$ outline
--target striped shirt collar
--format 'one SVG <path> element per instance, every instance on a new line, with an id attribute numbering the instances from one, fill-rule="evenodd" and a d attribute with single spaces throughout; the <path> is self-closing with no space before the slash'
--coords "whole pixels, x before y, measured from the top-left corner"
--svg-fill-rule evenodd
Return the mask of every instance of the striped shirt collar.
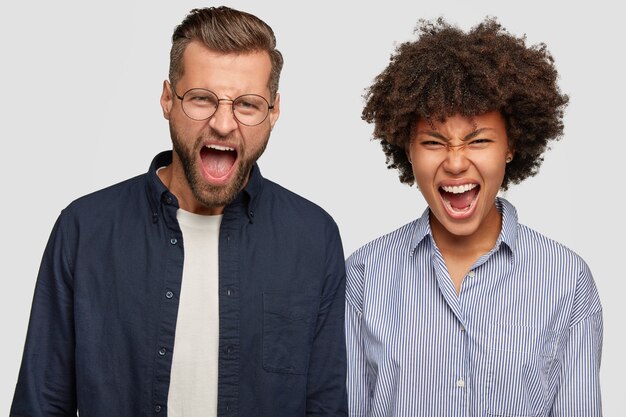
<path id="1" fill-rule="evenodd" d="M 498 210 L 502 215 L 502 228 L 492 252 L 497 251 L 503 242 L 510 250 L 512 256 L 515 252 L 517 240 L 518 222 L 518 217 L 517 212 L 514 206 L 504 198 L 497 197 L 495 202 Z M 414 223 L 413 237 L 411 243 L 411 253 L 413 254 L 418 245 L 428 236 L 432 239 L 432 235 L 429 221 L 430 209 L 427 207 L 420 218 L 417 219 Z"/>

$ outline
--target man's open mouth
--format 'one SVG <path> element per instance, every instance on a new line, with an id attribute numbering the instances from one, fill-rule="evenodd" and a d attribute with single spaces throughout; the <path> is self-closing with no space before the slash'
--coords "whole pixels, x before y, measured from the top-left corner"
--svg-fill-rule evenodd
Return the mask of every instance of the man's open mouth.
<path id="1" fill-rule="evenodd" d="M 237 159 L 237 152 L 233 147 L 211 144 L 202 147 L 200 151 L 200 155 L 204 171 L 207 176 L 213 179 L 221 179 L 226 177 L 231 171 Z"/>

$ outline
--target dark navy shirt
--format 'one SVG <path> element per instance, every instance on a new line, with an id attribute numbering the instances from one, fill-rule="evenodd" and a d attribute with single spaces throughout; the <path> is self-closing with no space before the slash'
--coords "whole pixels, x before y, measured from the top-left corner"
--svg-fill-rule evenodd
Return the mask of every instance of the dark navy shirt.
<path id="1" fill-rule="evenodd" d="M 69 205 L 59 216 L 46 247 L 36 285 L 25 349 L 10 416 L 76 416 L 77 408 L 81 417 L 113 417 L 166 416 L 170 373 L 183 266 L 185 243 L 176 218 L 177 200 L 157 177 L 156 169 L 171 163 L 171 151 L 156 156 L 148 173 L 81 198 Z M 219 237 L 219 311 L 218 416 L 346 416 L 344 313 L 345 271 L 341 241 L 335 221 L 318 206 L 263 178 L 255 165 L 247 185 L 224 210 Z"/>

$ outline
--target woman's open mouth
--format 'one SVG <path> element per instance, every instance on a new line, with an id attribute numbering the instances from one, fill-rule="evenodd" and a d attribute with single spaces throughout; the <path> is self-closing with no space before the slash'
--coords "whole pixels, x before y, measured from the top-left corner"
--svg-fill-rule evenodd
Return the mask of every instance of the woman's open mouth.
<path id="1" fill-rule="evenodd" d="M 439 188 L 439 192 L 444 206 L 449 215 L 454 218 L 459 219 L 468 217 L 472 214 L 479 196 L 480 186 L 475 183 L 466 183 L 468 184 L 450 186 L 446 185 Z"/>

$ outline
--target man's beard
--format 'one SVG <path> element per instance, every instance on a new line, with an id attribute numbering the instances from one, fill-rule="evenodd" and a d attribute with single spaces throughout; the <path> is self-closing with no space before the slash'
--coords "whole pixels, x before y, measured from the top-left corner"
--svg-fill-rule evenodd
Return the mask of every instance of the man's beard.
<path id="1" fill-rule="evenodd" d="M 185 176 L 195 199 L 207 208 L 223 207 L 232 202 L 244 186 L 247 180 L 252 167 L 265 150 L 269 137 L 269 131 L 264 139 L 261 147 L 253 154 L 247 158 L 243 150 L 238 156 L 237 160 L 238 166 L 231 179 L 228 183 L 222 186 L 217 186 L 207 183 L 202 174 L 197 168 L 196 161 L 205 138 L 201 136 L 197 138 L 191 150 L 184 146 L 185 141 L 181 139 L 172 123 L 170 121 L 170 132 L 174 150 L 181 161 Z"/>

